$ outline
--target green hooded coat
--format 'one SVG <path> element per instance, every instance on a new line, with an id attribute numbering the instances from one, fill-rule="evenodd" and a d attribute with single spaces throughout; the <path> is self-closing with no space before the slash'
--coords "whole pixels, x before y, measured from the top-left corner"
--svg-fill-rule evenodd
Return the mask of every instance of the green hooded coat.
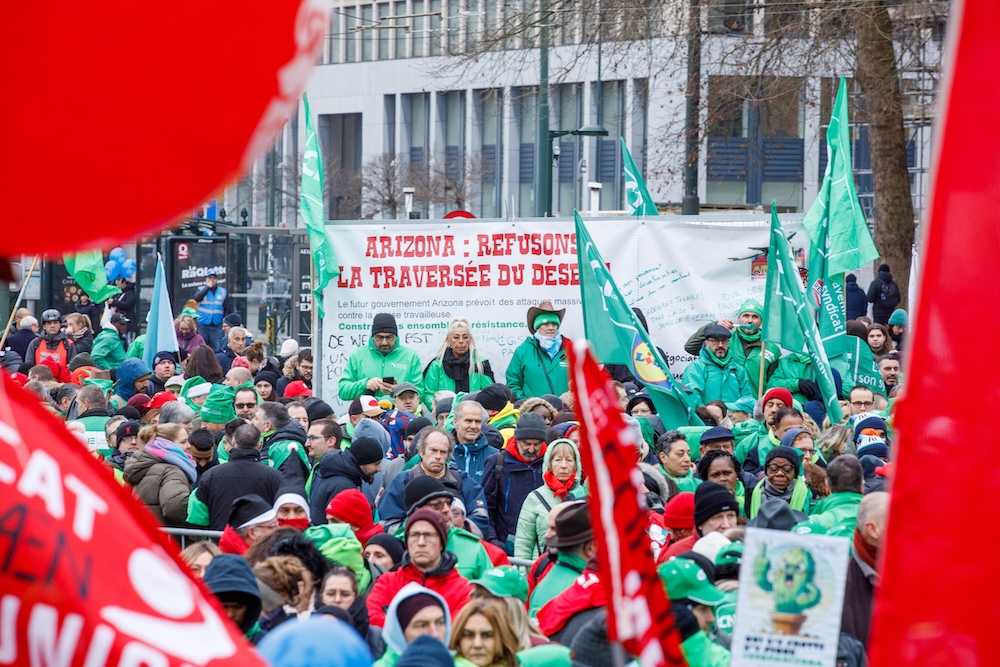
<path id="1" fill-rule="evenodd" d="M 543 351 L 534 337 L 530 336 L 515 350 L 506 372 L 506 383 L 519 400 L 549 394 L 559 396 L 568 391 L 568 365 L 566 350 L 571 341 L 563 336 L 561 348 L 553 358 Z"/>
<path id="2" fill-rule="evenodd" d="M 374 338 L 370 338 L 367 345 L 356 349 L 350 356 L 338 383 L 338 395 L 341 400 L 349 402 L 362 395 L 370 393 L 366 387 L 367 382 L 373 378 L 381 379 L 388 377 L 395 378 L 397 384 L 409 382 L 417 387 L 418 395 L 423 396 L 423 379 L 422 366 L 419 356 L 414 350 L 401 346 L 398 339 L 392 350 L 384 354 L 375 347 Z M 387 397 L 386 393 L 375 393 L 376 398 Z"/>
<path id="3" fill-rule="evenodd" d="M 692 393 L 692 398 L 699 406 L 716 399 L 727 403 L 734 402 L 741 397 L 755 395 L 746 372 L 733 358 L 733 347 L 726 358 L 720 360 L 706 348 L 702 348 L 698 359 L 688 365 L 683 374 L 683 382 Z"/>

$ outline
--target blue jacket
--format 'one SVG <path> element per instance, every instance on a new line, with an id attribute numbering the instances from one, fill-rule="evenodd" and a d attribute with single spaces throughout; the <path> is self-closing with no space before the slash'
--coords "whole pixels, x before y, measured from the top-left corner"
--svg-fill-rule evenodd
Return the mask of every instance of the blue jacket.
<path id="1" fill-rule="evenodd" d="M 517 440 L 511 440 L 506 449 L 487 459 L 484 470 L 482 485 L 490 517 L 497 534 L 497 541 L 505 545 L 508 554 L 513 554 L 513 542 L 522 506 L 528 495 L 533 491 L 543 485 L 544 458 L 542 454 L 529 464 L 513 455 L 511 448 L 517 448 Z"/>
<path id="2" fill-rule="evenodd" d="M 849 321 L 867 315 L 868 309 L 868 305 L 867 296 L 865 290 L 859 286 L 856 281 L 845 281 L 846 316 Z"/>
<path id="3" fill-rule="evenodd" d="M 199 302 L 197 314 L 197 323 L 204 325 L 208 325 L 221 326 L 225 312 L 225 304 L 228 294 L 226 289 L 221 286 L 217 286 L 214 290 L 210 290 L 205 286 L 194 296 L 194 300 Z"/>
<path id="4" fill-rule="evenodd" d="M 132 358 L 128 358 L 123 361 L 117 369 L 116 378 L 117 385 L 116 394 L 127 401 L 138 393 L 134 388 L 134 384 L 137 379 L 145 375 L 151 375 L 151 371 L 148 366 L 142 359 Z"/>
<path id="5" fill-rule="evenodd" d="M 486 499 L 481 486 L 473 479 L 453 466 L 449 466 L 442 481 L 446 487 L 456 495 L 460 494 L 466 507 L 467 518 L 476 524 L 483 533 L 485 539 L 492 541 L 497 536 L 489 519 Z M 395 475 L 386 488 L 378 504 L 379 519 L 388 533 L 393 533 L 405 518 L 407 508 L 404 499 L 404 489 L 409 480 L 417 475 L 424 474 L 419 466 Z"/>
<path id="6" fill-rule="evenodd" d="M 471 477 L 482 486 L 483 480 L 483 472 L 487 459 L 496 454 L 499 450 L 489 445 L 485 434 L 481 433 L 476 442 L 469 444 L 457 444 L 454 451 L 454 461 L 457 468 Z"/>

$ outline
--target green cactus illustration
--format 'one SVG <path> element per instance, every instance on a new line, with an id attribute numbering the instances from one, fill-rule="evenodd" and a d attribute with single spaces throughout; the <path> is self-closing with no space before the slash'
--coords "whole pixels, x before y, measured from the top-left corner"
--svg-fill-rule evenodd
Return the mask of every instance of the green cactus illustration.
<path id="1" fill-rule="evenodd" d="M 819 603 L 821 595 L 819 588 L 812 582 L 816 572 L 815 561 L 810 553 L 802 548 L 794 548 L 785 552 L 776 564 L 773 579 L 769 576 L 772 562 L 766 557 L 766 546 L 762 544 L 760 553 L 754 562 L 754 572 L 757 583 L 765 592 L 773 592 L 776 611 L 783 613 L 800 614 Z"/>

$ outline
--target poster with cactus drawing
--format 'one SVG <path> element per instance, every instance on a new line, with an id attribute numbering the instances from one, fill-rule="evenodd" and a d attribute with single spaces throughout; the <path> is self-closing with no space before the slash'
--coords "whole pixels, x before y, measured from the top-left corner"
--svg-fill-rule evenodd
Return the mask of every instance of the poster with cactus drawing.
<path id="1" fill-rule="evenodd" d="M 732 643 L 732 666 L 796 665 L 822 667 L 835 666 L 850 546 L 849 540 L 845 538 L 748 528 L 746 532 Z"/>

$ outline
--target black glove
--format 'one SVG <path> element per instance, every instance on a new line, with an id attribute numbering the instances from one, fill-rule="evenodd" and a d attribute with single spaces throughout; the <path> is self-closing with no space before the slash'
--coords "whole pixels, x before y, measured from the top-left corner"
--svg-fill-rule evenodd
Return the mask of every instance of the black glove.
<path id="1" fill-rule="evenodd" d="M 817 383 L 811 380 L 800 380 L 798 384 L 798 392 L 805 396 L 809 401 L 820 400 L 821 396 Z"/>
<path id="2" fill-rule="evenodd" d="M 700 627 L 697 618 L 689 608 L 684 603 L 672 603 L 671 609 L 675 617 L 677 626 L 681 636 L 682 641 L 687 640 L 699 631 Z"/>

